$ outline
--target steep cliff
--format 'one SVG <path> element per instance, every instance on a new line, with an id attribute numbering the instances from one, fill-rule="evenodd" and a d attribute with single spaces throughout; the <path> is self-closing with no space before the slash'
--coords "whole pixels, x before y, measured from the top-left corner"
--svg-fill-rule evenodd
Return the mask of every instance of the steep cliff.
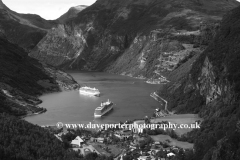
<path id="1" fill-rule="evenodd" d="M 238 5 L 235 0 L 227 1 L 223 0 L 219 1 L 214 0 L 210 1 L 204 0 L 199 1 L 191 0 L 173 0 L 169 1 L 161 0 L 154 0 L 150 1 L 146 0 L 120 0 L 98 0 L 96 3 L 80 12 L 76 17 L 53 29 L 42 39 L 30 54 L 33 57 L 52 65 L 70 69 L 93 70 L 104 71 L 138 77 L 159 77 L 161 73 L 172 71 L 177 67 L 179 62 L 193 52 L 197 54 L 201 51 L 194 45 L 196 37 L 201 37 L 201 25 L 218 23 L 224 13 Z"/>
<path id="2" fill-rule="evenodd" d="M 240 100 L 240 72 L 239 68 L 240 52 L 240 6 L 227 14 L 224 18 L 221 24 L 220 30 L 217 34 L 213 42 L 209 46 L 196 60 L 188 76 L 182 77 L 169 85 L 166 91 L 169 95 L 162 95 L 169 100 L 169 107 L 179 113 L 199 113 L 199 115 L 205 119 L 201 125 L 201 129 L 190 133 L 189 136 L 194 140 L 195 146 L 195 159 L 212 160 L 225 160 L 227 159 L 236 160 L 240 159 L 240 140 L 239 136 Z"/>
<path id="3" fill-rule="evenodd" d="M 47 30 L 58 24 L 58 21 L 48 21 L 44 19 L 37 15 L 27 14 L 20 14 L 15 12 L 11 10 L 1 1 L 0 2 L 0 33 L 1 35 L 5 35 L 11 42 L 17 44 L 22 47 L 27 51 L 29 51 L 34 48 L 37 43 L 47 34 Z"/>
<path id="4" fill-rule="evenodd" d="M 11 43 L 4 38 L 0 37 L 0 100 L 0 113 L 8 113 L 14 115 L 20 116 L 24 115 L 39 112 L 44 110 L 36 106 L 42 101 L 36 97 L 43 93 L 56 91 L 60 91 L 61 88 L 66 89 L 74 89 L 80 86 L 74 81 L 72 77 L 64 73 L 46 65 L 41 64 L 34 59 L 27 56 L 27 53 L 23 49 L 18 46 Z"/>
<path id="5" fill-rule="evenodd" d="M 89 6 L 84 5 L 80 5 L 78 6 L 72 7 L 64 14 L 57 19 L 59 21 L 62 23 L 64 23 L 70 19 L 78 16 L 76 15 L 84 9 L 88 7 Z"/>

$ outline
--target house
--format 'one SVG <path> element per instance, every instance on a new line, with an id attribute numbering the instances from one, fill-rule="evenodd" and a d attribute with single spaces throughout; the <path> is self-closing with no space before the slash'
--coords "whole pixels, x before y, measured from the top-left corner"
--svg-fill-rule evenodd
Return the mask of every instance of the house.
<path id="1" fill-rule="evenodd" d="M 149 155 L 153 156 L 157 155 L 155 154 L 161 150 L 155 149 L 153 149 L 147 152 L 148 154 L 149 152 Z"/>
<path id="2" fill-rule="evenodd" d="M 160 145 L 160 142 L 156 141 L 158 142 L 154 142 L 155 145 Z"/>
<path id="3" fill-rule="evenodd" d="M 136 159 L 140 160 L 151 160 L 152 158 L 148 156 L 140 156 L 140 157 Z"/>
<path id="4" fill-rule="evenodd" d="M 132 145 L 130 145 L 129 148 L 131 148 L 133 150 L 137 149 L 137 147 Z"/>
<path id="5" fill-rule="evenodd" d="M 171 148 L 164 148 L 163 151 L 170 152 L 171 150 Z"/>
<path id="6" fill-rule="evenodd" d="M 78 135 L 73 141 L 72 139 L 71 145 L 74 146 L 81 147 L 84 142 Z"/>
<path id="7" fill-rule="evenodd" d="M 99 138 L 95 138 L 91 137 L 90 140 L 91 142 L 95 142 L 102 143 L 104 142 L 104 138 L 100 137 Z"/>
<path id="8" fill-rule="evenodd" d="M 171 152 L 172 153 L 168 153 L 167 156 L 168 157 L 176 156 L 175 155 L 175 154 Z"/>
<path id="9" fill-rule="evenodd" d="M 103 143 L 104 142 L 104 138 L 98 137 L 100 138 L 96 138 L 96 141 L 100 143 Z"/>
<path id="10" fill-rule="evenodd" d="M 171 148 L 174 153 L 178 153 L 179 152 L 179 148 L 173 146 L 172 148 Z"/>
<path id="11" fill-rule="evenodd" d="M 132 136 L 132 131 L 128 130 L 125 130 L 116 132 L 115 133 L 114 135 L 120 139 L 124 139 L 125 140 L 130 137 Z"/>

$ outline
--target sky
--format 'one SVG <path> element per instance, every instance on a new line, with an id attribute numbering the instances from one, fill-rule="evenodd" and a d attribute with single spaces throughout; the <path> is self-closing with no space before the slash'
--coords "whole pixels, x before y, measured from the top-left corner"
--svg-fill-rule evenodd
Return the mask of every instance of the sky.
<path id="1" fill-rule="evenodd" d="M 5 5 L 12 10 L 17 12 L 20 13 L 28 13 L 37 14 L 44 18 L 44 19 L 51 20 L 59 18 L 62 15 L 67 12 L 69 8 L 74 6 L 81 5 L 88 5 L 88 6 L 94 3 L 97 0 L 2 0 Z"/>
<path id="2" fill-rule="evenodd" d="M 12 10 L 19 13 L 26 13 L 37 14 L 44 18 L 44 19 L 51 20 L 59 18 L 62 15 L 67 12 L 70 7 L 81 5 L 88 5 L 88 6 L 94 3 L 97 0 L 2 0 L 5 5 Z"/>

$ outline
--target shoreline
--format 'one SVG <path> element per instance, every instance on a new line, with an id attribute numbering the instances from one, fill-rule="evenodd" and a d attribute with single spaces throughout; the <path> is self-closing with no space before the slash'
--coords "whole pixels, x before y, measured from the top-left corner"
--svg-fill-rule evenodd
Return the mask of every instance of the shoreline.
<path id="1" fill-rule="evenodd" d="M 175 115 L 174 112 L 169 111 L 168 108 L 168 101 L 159 96 L 156 92 L 154 92 L 150 94 L 151 97 L 157 101 L 161 103 L 164 102 L 165 104 L 164 109 L 154 112 L 155 113 L 162 113 L 160 114 L 164 116 L 159 116 L 162 117 L 167 117 L 165 116 Z M 159 117 L 155 117 L 155 118 L 159 118 Z"/>
<path id="2" fill-rule="evenodd" d="M 65 91 L 71 91 L 78 90 L 80 87 L 80 83 L 79 85 L 76 81 L 72 81 L 72 83 L 70 84 L 65 83 L 61 81 L 56 80 L 57 84 L 58 82 L 58 87 L 60 87 L 56 90 L 55 88 L 55 90 L 43 92 L 41 95 L 38 95 L 34 98 L 36 98 L 40 101 L 34 105 L 30 104 L 34 107 L 38 108 L 42 108 L 42 110 L 38 112 L 32 113 L 28 113 L 25 115 L 20 116 L 19 115 L 20 119 L 24 119 L 24 118 L 32 116 L 39 115 L 48 111 L 47 110 L 46 108 L 39 107 L 38 105 L 43 103 L 44 102 L 40 99 L 39 98 L 45 94 L 58 93 Z"/>
<path id="3" fill-rule="evenodd" d="M 47 109 L 46 108 L 42 108 L 42 110 L 38 112 L 26 114 L 27 115 L 20 116 L 20 119 L 24 119 L 24 118 L 37 115 L 47 112 Z"/>
<path id="4" fill-rule="evenodd" d="M 149 115 L 149 119 L 152 121 L 157 120 L 163 118 L 165 118 L 169 116 L 176 115 L 176 116 L 179 114 L 174 114 L 173 112 L 169 112 L 167 106 L 168 108 L 167 104 L 168 106 L 168 101 L 159 96 L 156 92 L 155 90 L 154 92 L 149 95 L 152 97 L 157 101 L 161 103 L 164 103 L 165 105 L 165 110 L 168 111 L 166 115 L 157 117 L 151 115 L 150 117 Z M 126 121 L 130 122 L 141 121 L 145 119 L 143 116 L 142 118 L 128 119 L 121 121 L 117 121 L 112 123 L 115 124 L 117 124 L 121 122 L 126 122 Z M 23 119 L 27 117 L 28 117 L 41 114 L 47 112 L 42 110 L 41 111 L 34 113 L 28 114 L 21 117 Z M 49 125 L 38 125 L 41 126 L 56 126 L 55 124 L 51 124 Z M 59 90 L 58 92 L 65 91 L 63 90 Z M 130 76 L 124 75 L 121 76 L 125 76 L 129 77 Z M 72 86 L 77 84 L 74 83 Z M 48 92 L 51 93 L 56 93 L 54 92 Z M 130 77 L 133 78 L 137 78 L 135 77 Z M 73 89 L 71 90 L 75 90 L 77 89 Z M 104 124 L 102 123 L 101 123 L 99 124 Z M 109 123 L 107 124 L 112 124 L 110 123 Z M 152 94 L 153 96 L 150 95 Z"/>
<path id="5" fill-rule="evenodd" d="M 43 113 L 47 112 L 47 109 L 46 108 L 42 108 L 42 110 L 38 112 L 33 113 L 24 115 L 19 117 L 21 118 L 19 119 L 24 119 L 24 118 L 33 116 L 42 114 Z M 62 90 L 61 87 L 62 86 L 58 86 L 60 87 L 60 90 L 58 91 L 50 92 L 46 92 L 41 95 L 38 95 L 37 97 L 39 100 L 39 97 L 45 94 L 57 93 L 65 91 L 72 91 L 77 89 L 66 90 Z M 36 105 L 33 106 L 39 108 L 40 108 L 38 105 L 43 103 L 42 99 L 41 102 Z"/>

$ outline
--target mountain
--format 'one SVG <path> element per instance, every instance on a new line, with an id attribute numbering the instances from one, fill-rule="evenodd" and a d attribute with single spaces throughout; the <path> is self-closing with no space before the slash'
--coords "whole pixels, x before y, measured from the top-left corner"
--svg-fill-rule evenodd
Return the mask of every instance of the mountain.
<path id="1" fill-rule="evenodd" d="M 34 48 L 37 43 L 46 35 L 48 30 L 52 28 L 54 26 L 58 24 L 58 21 L 48 21 L 44 19 L 37 15 L 29 14 L 20 14 L 15 12 L 11 10 L 1 1 L 0 2 L 0 33 L 5 35 L 10 41 L 22 47 L 26 50 L 28 51 Z"/>
<path id="2" fill-rule="evenodd" d="M 65 89 L 73 88 L 77 88 L 78 84 L 68 75 L 49 66 L 40 64 L 36 59 L 30 58 L 24 50 L 18 46 L 9 42 L 7 39 L 0 37 L 0 76 L 1 74 L 0 83 L 0 97 L 1 101 L 0 113 L 8 113 L 12 115 L 21 116 L 28 114 L 32 114 L 44 110 L 36 105 L 42 102 L 36 97 L 44 93 L 60 91 L 60 87 L 64 86 L 64 85 L 69 87 Z"/>
<path id="3" fill-rule="evenodd" d="M 57 19 L 59 21 L 62 23 L 64 23 L 68 20 L 72 18 L 77 17 L 77 14 L 89 6 L 84 5 L 80 5 L 78 6 L 72 7 L 64 14 Z"/>
<path id="4" fill-rule="evenodd" d="M 236 160 L 240 159 L 239 119 L 240 115 L 239 90 L 240 92 L 239 73 L 239 45 L 240 41 L 239 20 L 240 13 L 239 2 L 232 0 L 172 0 L 168 1 L 160 0 L 156 1 L 140 0 L 98 0 L 96 3 L 82 11 L 76 17 L 53 29 L 42 39 L 30 54 L 34 58 L 55 66 L 71 69 L 105 71 L 125 75 L 137 77 L 148 77 L 158 78 L 164 75 L 171 81 L 165 88 L 160 90 L 158 94 L 168 101 L 168 108 L 177 113 L 193 113 L 198 114 L 205 119 L 201 124 L 201 129 L 189 133 L 180 138 L 193 142 L 195 151 L 192 159 L 197 160 L 223 160 L 227 159 Z"/>
<path id="5" fill-rule="evenodd" d="M 240 132 L 240 119 L 239 121 L 240 113 L 240 66 L 239 62 L 240 58 L 240 19 L 240 6 L 230 12 L 225 16 L 217 33 L 213 41 L 201 55 L 196 59 L 191 68 L 185 76 L 179 76 L 184 68 L 184 65 L 173 72 L 176 74 L 171 74 L 172 79 L 176 79 L 165 88 L 165 95 L 161 89 L 158 94 L 166 98 L 169 102 L 169 107 L 177 113 L 198 113 L 204 120 L 201 125 L 201 129 L 194 131 L 185 136 L 194 141 L 195 147 L 195 155 L 194 160 L 223 160 L 227 159 L 236 160 L 240 159 L 240 140 L 239 136 Z M 192 63 L 193 59 L 189 59 L 187 63 Z"/>
<path id="6" fill-rule="evenodd" d="M 0 134 L 0 159 L 3 160 L 36 159 L 77 159 L 77 154 L 66 149 L 63 143 L 58 140 L 54 135 L 43 128 L 20 119 L 23 116 L 41 113 L 47 110 L 37 105 L 42 102 L 37 96 L 41 95 L 43 93 L 60 91 L 60 87 L 67 86 L 70 88 L 76 88 L 80 86 L 68 75 L 49 66 L 40 64 L 38 61 L 32 58 L 28 57 L 27 53 L 20 47 L 10 42 L 4 37 L 0 36 L 0 123 L 1 127 Z"/>
<path id="7" fill-rule="evenodd" d="M 192 53 L 196 54 L 200 53 L 203 45 L 207 45 L 211 40 L 214 29 L 221 20 L 223 14 L 239 5 L 238 1 L 232 0 L 172 0 L 168 1 L 162 0 L 103 0 L 98 0 L 96 3 L 80 12 L 76 17 L 69 20 L 65 23 L 54 28 L 42 39 L 29 55 L 48 64 L 69 69 L 100 71 L 104 71 L 137 77 L 160 77 L 160 73 L 168 72 L 176 68 L 180 61 Z"/>

